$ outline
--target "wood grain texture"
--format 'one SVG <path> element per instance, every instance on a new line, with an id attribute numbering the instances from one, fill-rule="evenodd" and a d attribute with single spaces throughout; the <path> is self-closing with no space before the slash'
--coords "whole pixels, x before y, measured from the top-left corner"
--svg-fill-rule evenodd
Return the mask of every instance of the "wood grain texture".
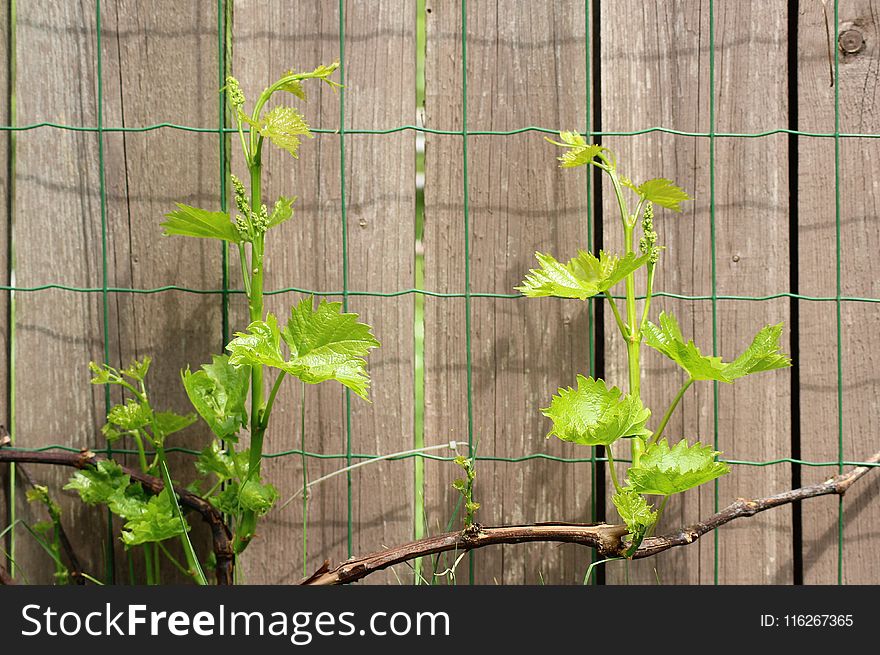
<path id="1" fill-rule="evenodd" d="M 162 236 L 161 220 L 178 202 L 215 211 L 220 208 L 219 147 L 217 135 L 164 129 L 130 133 L 110 132 L 105 138 L 109 280 L 112 287 L 144 289 L 173 285 L 194 289 L 220 289 L 222 285 L 221 244 L 212 240 Z M 106 125 L 136 127 L 166 122 L 194 126 L 212 126 L 218 123 L 217 3 L 143 3 L 121 0 L 102 3 L 104 119 Z M 156 410 L 186 413 L 193 411 L 180 380 L 180 371 L 188 366 L 196 369 L 222 348 L 222 296 L 171 291 L 157 294 L 116 293 L 110 296 L 109 329 L 112 365 L 124 367 L 135 358 L 153 357 L 148 379 L 151 404 Z M 168 445 L 202 449 L 210 440 L 210 430 L 201 422 L 170 439 Z M 191 455 L 172 455 L 168 463 L 175 478 L 189 483 L 196 476 Z M 208 552 L 210 537 L 199 525 L 194 537 L 198 552 Z M 162 578 L 179 578 L 179 574 L 168 561 Z M 179 558 L 184 557 L 177 539 L 168 545 Z M 126 558 L 120 546 L 118 556 L 121 571 L 127 571 Z M 135 448 L 134 442 L 117 446 Z M 137 467 L 136 456 L 127 463 Z"/>
<path id="2" fill-rule="evenodd" d="M 602 86 L 601 101 L 603 131 L 631 131 L 658 126 L 691 132 L 709 131 L 708 24 L 705 2 L 645 3 L 623 0 L 602 4 L 601 29 Z M 669 177 L 694 197 L 694 201 L 683 203 L 680 215 L 656 206 L 655 224 L 660 244 L 665 245 L 655 277 L 654 290 L 692 296 L 711 295 L 711 277 L 708 176 L 708 140 L 653 132 L 646 135 L 602 138 L 602 143 L 616 152 L 622 174 L 638 182 L 656 177 Z M 665 584 L 695 584 L 712 580 L 709 539 L 689 548 L 669 551 L 650 561 L 616 562 L 605 565 L 607 583 L 655 584 L 658 578 Z M 652 349 L 642 346 L 642 401 L 653 411 L 650 425 L 655 428 L 686 377 L 678 366 Z M 710 383 L 692 385 L 666 429 L 668 439 L 712 442 L 712 388 Z M 661 310 L 673 313 L 686 334 L 711 348 L 711 308 L 707 302 L 659 297 L 652 301 L 651 316 L 655 323 Z M 671 498 L 659 531 L 689 524 L 712 511 L 712 497 L 705 489 Z M 625 390 L 627 385 L 626 349 L 610 311 L 606 309 L 606 381 Z M 623 252 L 623 238 L 617 203 L 607 176 L 603 180 L 604 247 L 610 252 Z M 609 481 L 607 519 L 617 521 L 617 513 L 610 499 L 613 492 Z M 630 458 L 629 443 L 614 447 L 615 458 Z M 620 31 L 615 16 L 627 15 L 630 28 Z M 645 275 L 637 275 L 637 293 L 644 293 Z M 618 464 L 618 473 L 623 476 L 626 465 Z M 621 312 L 625 312 L 623 299 L 617 301 Z M 623 284 L 614 291 L 623 296 Z"/>
<path id="3" fill-rule="evenodd" d="M 801 438 L 804 459 L 831 462 L 838 461 L 838 418 L 842 412 L 843 459 L 860 461 L 877 446 L 877 437 L 870 428 L 878 419 L 877 397 L 880 384 L 876 371 L 878 304 L 845 301 L 841 305 L 841 335 L 843 378 L 843 403 L 838 406 L 837 363 L 837 314 L 834 302 L 800 302 L 800 332 Z M 842 139 L 840 145 L 840 255 L 843 295 L 876 298 L 880 290 L 878 262 L 876 163 L 880 147 L 873 139 Z M 800 292 L 807 295 L 835 297 L 836 230 L 834 151 L 833 138 L 799 138 L 798 239 Z M 839 68 L 840 128 L 843 132 L 876 133 L 880 127 L 876 106 L 878 87 L 878 3 L 865 1 L 840 2 L 840 23 L 835 27 L 829 6 L 833 47 L 839 34 L 852 30 L 864 37 L 863 49 L 853 53 L 840 52 Z M 834 88 L 830 86 L 824 16 L 819 6 L 801 2 L 798 27 L 799 70 L 799 127 L 802 131 L 834 132 Z M 854 489 L 843 501 L 844 522 L 842 578 L 846 584 L 876 584 L 880 579 L 880 563 L 876 555 L 878 532 L 878 480 L 868 480 L 865 487 Z M 804 582 L 816 584 L 835 584 L 839 578 L 838 501 L 826 500 L 804 509 Z M 836 473 L 837 467 L 803 468 L 804 483 L 820 481 Z"/>
<path id="4" fill-rule="evenodd" d="M 272 202 L 279 194 L 298 194 L 295 217 L 279 229 L 268 248 L 266 289 L 291 287 L 338 292 L 343 288 L 342 209 L 346 207 L 350 291 L 393 291 L 413 286 L 414 245 L 415 147 L 412 133 L 388 135 L 345 135 L 345 196 L 341 186 L 341 135 L 323 134 L 302 145 L 299 160 L 293 163 L 288 154 L 266 147 L 263 197 Z M 415 7 L 413 2 L 346 2 L 345 6 L 345 128 L 391 126 L 412 123 L 415 111 Z M 351 296 L 348 307 L 371 325 L 383 346 L 370 355 L 372 405 L 351 397 L 351 452 L 381 455 L 413 447 L 413 299 L 409 296 L 378 298 Z M 295 11 L 282 3 L 240 2 L 235 4 L 234 71 L 250 99 L 287 69 L 307 70 L 340 59 L 340 22 L 336 3 L 314 2 L 300 4 Z M 373 464 L 351 475 L 352 552 L 361 552 L 412 538 L 412 460 Z M 243 562 L 247 582 L 294 582 L 302 577 L 302 506 L 299 501 L 267 518 L 262 536 L 251 545 Z M 313 570 L 326 558 L 348 558 L 348 489 L 345 475 L 314 487 L 309 506 L 307 569 Z M 317 453 L 345 455 L 348 437 L 344 391 L 338 384 L 306 386 L 306 450 Z M 300 385 L 290 382 L 278 396 L 267 441 L 266 452 L 300 448 Z M 308 87 L 309 101 L 302 110 L 312 126 L 334 130 L 340 127 L 340 96 L 314 83 Z M 299 458 L 287 457 L 267 462 L 267 471 L 285 499 L 303 484 Z M 308 475 L 311 480 L 345 466 L 346 459 L 309 459 Z M 269 298 L 266 309 L 284 317 L 300 294 L 287 293 Z M 411 574 L 405 569 L 378 577 L 374 582 L 392 582 Z"/>
<path id="5" fill-rule="evenodd" d="M 575 373 L 587 371 L 588 359 L 586 304 L 575 301 L 473 298 L 471 310 L 473 437 L 479 456 L 512 457 L 538 453 L 589 458 L 589 451 L 543 438 L 550 427 L 540 413 L 558 387 L 574 383 Z M 533 265 L 536 250 L 567 258 L 586 245 L 586 172 L 559 172 L 554 151 L 537 132 L 508 136 L 473 136 L 468 139 L 470 282 L 472 292 L 510 294 Z M 537 3 L 503 2 L 467 4 L 467 126 L 469 130 L 506 130 L 532 125 L 583 129 L 586 114 L 584 4 L 575 2 Z M 591 466 L 531 460 L 524 462 L 479 462 L 475 498 L 482 503 L 477 520 L 490 524 L 554 520 L 590 521 Z M 426 136 L 425 235 L 426 287 L 433 291 L 461 293 L 465 290 L 465 221 L 462 137 Z M 426 435 L 467 442 L 467 366 L 464 298 L 426 298 L 425 330 Z M 461 6 L 457 1 L 428 2 L 426 83 L 427 127 L 448 130 L 462 129 Z M 476 582 L 505 584 L 579 582 L 590 559 L 589 552 L 575 547 L 508 546 L 474 554 Z M 430 531 L 448 524 L 459 495 L 449 485 L 459 473 L 452 464 L 428 463 L 427 515 Z"/>
<path id="6" fill-rule="evenodd" d="M 790 281 L 788 259 L 789 208 L 787 139 L 783 134 L 757 139 L 717 139 L 715 155 L 715 243 L 717 290 L 720 295 L 762 296 L 788 291 Z M 716 3 L 715 40 L 716 46 L 715 129 L 722 132 L 760 132 L 788 125 L 787 76 L 787 14 L 783 5 L 757 3 Z M 732 385 L 718 385 L 718 447 L 727 458 L 764 461 L 790 456 L 790 368 L 756 375 Z M 783 512 L 756 517 L 751 524 L 719 531 L 718 576 L 719 583 L 789 584 L 793 581 L 791 513 Z M 718 303 L 718 354 L 729 360 L 748 347 L 754 334 L 766 324 L 788 323 L 789 305 L 785 299 L 758 302 L 725 300 Z M 735 498 L 760 496 L 791 487 L 790 470 L 785 466 L 750 467 L 740 465 L 719 481 L 719 501 L 722 505 Z M 708 345 L 711 334 L 706 325 L 695 337 Z M 783 333 L 782 348 L 787 353 L 790 325 Z"/>
<path id="7" fill-rule="evenodd" d="M 101 288 L 101 227 L 97 133 L 43 129 L 17 133 L 14 187 L 16 214 L 12 229 L 15 251 L 15 281 L 20 287 L 54 284 Z M 15 294 L 15 383 L 17 445 L 31 447 L 59 443 L 74 447 L 98 447 L 96 436 L 104 418 L 104 390 L 90 386 L 89 360 L 102 360 L 102 311 L 101 294 L 50 290 Z M 18 83 L 16 89 L 17 117 L 20 123 L 51 121 L 67 124 L 93 126 L 97 125 L 95 2 L 67 3 L 33 3 L 18 3 L 16 63 Z M 77 496 L 60 491 L 70 472 L 46 469 L 34 473 L 34 481 L 47 485 L 60 502 L 68 535 L 86 570 L 101 577 L 104 570 L 103 550 L 107 545 L 106 512 L 84 506 Z M 20 570 L 30 583 L 51 582 L 52 562 L 24 531 L 19 531 L 15 556 Z M 19 478 L 17 517 L 29 523 L 45 519 L 43 511 L 24 502 L 25 487 Z"/>

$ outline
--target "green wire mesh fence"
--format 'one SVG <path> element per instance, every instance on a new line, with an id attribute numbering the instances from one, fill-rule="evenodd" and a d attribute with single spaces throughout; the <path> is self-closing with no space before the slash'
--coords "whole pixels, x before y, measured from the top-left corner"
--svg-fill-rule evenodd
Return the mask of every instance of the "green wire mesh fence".
<path id="1" fill-rule="evenodd" d="M 863 464 L 844 451 L 844 375 L 841 308 L 844 303 L 880 303 L 880 298 L 844 294 L 841 261 L 841 141 L 848 139 L 877 139 L 880 134 L 842 131 L 839 86 L 834 87 L 834 131 L 826 132 L 781 128 L 752 132 L 716 132 L 715 93 L 709 93 L 709 130 L 705 132 L 677 130 L 659 126 L 627 131 L 589 130 L 593 124 L 592 81 L 591 2 L 585 2 L 584 42 L 586 53 L 586 138 L 629 137 L 656 133 L 709 140 L 709 221 L 711 237 L 711 294 L 695 295 L 661 292 L 655 296 L 711 303 L 713 356 L 719 355 L 718 305 L 723 301 L 765 301 L 777 299 L 835 304 L 836 328 L 837 460 L 820 461 L 784 456 L 763 460 L 725 459 L 736 466 L 763 467 L 782 464 L 840 469 L 846 466 Z M 471 136 L 507 137 L 523 133 L 554 134 L 558 128 L 531 126 L 499 131 L 468 129 L 468 2 L 461 0 L 461 130 L 445 130 L 407 124 L 383 129 L 351 129 L 346 126 L 346 87 L 338 92 L 339 130 L 315 129 L 315 134 L 338 134 L 341 196 L 342 289 L 323 290 L 289 286 L 265 291 L 267 295 L 294 293 L 341 297 L 347 311 L 350 297 L 365 296 L 388 298 L 403 296 L 465 299 L 465 350 L 467 393 L 467 446 L 471 454 L 475 446 L 473 376 L 472 299 L 519 300 L 517 293 L 490 293 L 471 288 L 471 220 L 468 147 Z M 760 139 L 777 135 L 834 141 L 835 253 L 835 295 L 814 295 L 783 291 L 758 296 L 718 293 L 715 241 L 716 215 L 716 144 L 719 139 Z M 460 138 L 462 157 L 461 197 L 463 205 L 460 227 L 466 265 L 461 273 L 461 291 L 443 292 L 421 288 L 360 291 L 350 288 L 346 191 L 346 135 L 388 135 L 405 131 Z M 104 124 L 101 0 L 96 1 L 97 125 L 91 126 L 46 122 L 0 126 L 12 139 L 17 133 L 47 129 L 97 134 L 101 228 L 101 286 L 78 286 L 60 282 L 32 286 L 2 285 L 0 289 L 14 295 L 52 290 L 101 295 L 104 360 L 110 362 L 109 303 L 112 294 L 159 294 L 169 292 L 214 295 L 222 297 L 222 348 L 230 334 L 230 300 L 243 291 L 231 287 L 226 248 L 222 250 L 222 288 L 202 289 L 173 285 L 144 288 L 112 286 L 108 270 L 107 192 L 105 177 L 104 135 L 112 133 L 142 133 L 160 130 L 176 130 L 216 137 L 218 143 L 220 204 L 226 211 L 226 182 L 230 166 L 226 137 L 236 131 L 227 125 L 225 98 L 219 94 L 216 127 L 189 126 L 165 122 L 136 127 Z M 345 452 L 323 453 L 291 449 L 265 454 L 266 459 L 300 456 L 317 459 L 344 460 L 346 465 L 378 457 L 382 454 L 353 452 L 351 403 L 348 391 L 345 396 Z M 230 65 L 227 43 L 231 28 L 228 1 L 217 0 L 217 87 L 223 87 Z M 518 463 L 541 459 L 561 463 L 590 464 L 593 469 L 608 460 L 598 451 L 586 457 L 564 457 L 535 452 L 515 457 L 501 457 L 476 453 L 476 460 Z M 716 2 L 709 0 L 709 89 L 716 88 Z M 339 0 L 339 81 L 345 86 L 346 2 Z M 842 499 L 838 507 L 837 544 L 837 579 L 843 582 L 844 516 Z M 347 479 L 347 552 L 352 556 L 354 529 L 351 473 Z M 588 314 L 590 371 L 595 371 L 595 307 L 590 300 Z M 718 382 L 713 385 L 713 438 L 718 447 Z M 418 452 L 399 458 L 449 461 L 454 458 Z M 592 517 L 595 521 L 602 513 L 596 505 L 596 487 L 603 482 L 593 474 Z M 716 532 L 714 546 L 714 580 L 718 582 L 718 536 Z M 20 450 L 79 450 L 62 444 Z M 840 53 L 835 47 L 833 60 L 834 78 L 839 79 Z M 587 205 L 593 204 L 592 177 L 586 187 Z M 133 453 L 125 449 L 114 449 L 107 443 L 106 455 Z M 586 229 L 592 246 L 592 214 L 588 212 Z M 170 447 L 168 451 L 197 455 L 197 450 Z M 839 22 L 839 2 L 834 2 L 834 26 Z M 716 511 L 719 505 L 718 484 L 716 480 L 714 499 Z M 474 580 L 474 563 L 471 559 L 470 578 Z M 108 410 L 110 406 L 109 390 L 104 400 Z"/>

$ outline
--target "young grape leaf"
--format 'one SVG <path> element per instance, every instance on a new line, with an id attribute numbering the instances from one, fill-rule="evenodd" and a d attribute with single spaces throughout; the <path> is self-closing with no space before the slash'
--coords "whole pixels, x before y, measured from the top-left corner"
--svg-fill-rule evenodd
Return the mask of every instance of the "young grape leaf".
<path id="1" fill-rule="evenodd" d="M 249 510 L 260 516 L 266 514 L 277 501 L 278 495 L 277 489 L 272 484 L 264 484 L 255 480 L 248 480 L 242 485 L 238 482 L 229 483 L 219 494 L 210 498 L 211 503 L 221 512 L 229 514 L 236 514 L 243 510 Z"/>
<path id="2" fill-rule="evenodd" d="M 624 557 L 631 557 L 643 540 L 647 532 L 657 520 L 657 513 L 647 502 L 644 497 L 630 487 L 626 487 L 612 496 L 612 501 L 627 526 L 630 533 L 630 544 L 624 553 Z"/>
<path id="3" fill-rule="evenodd" d="M 197 419 L 195 414 L 180 415 L 174 412 L 167 411 L 165 412 L 156 412 L 154 419 L 154 426 L 155 432 L 154 436 L 157 440 L 162 441 L 168 436 L 182 430 L 196 422 Z"/>
<path id="4" fill-rule="evenodd" d="M 788 367 L 792 365 L 791 359 L 786 355 L 779 352 L 779 342 L 784 324 L 780 323 L 775 325 L 769 325 L 762 328 L 754 338 L 749 348 L 725 368 L 725 376 L 731 381 L 753 373 Z"/>
<path id="5" fill-rule="evenodd" d="M 284 80 L 279 86 L 278 89 L 283 91 L 287 91 L 305 102 L 307 97 L 301 80 L 297 79 Z M 294 75 L 293 71 L 288 71 L 285 75 L 285 77 Z"/>
<path id="6" fill-rule="evenodd" d="M 648 321 L 642 331 L 646 344 L 662 353 L 677 363 L 695 380 L 714 380 L 729 383 L 748 374 L 791 366 L 791 360 L 785 355 L 779 352 L 779 340 L 782 330 L 782 324 L 767 326 L 758 332 L 749 348 L 732 363 L 724 363 L 721 358 L 703 355 L 692 340 L 685 342 L 678 323 L 672 315 L 662 311 L 659 318 L 659 326 Z"/>
<path id="7" fill-rule="evenodd" d="M 141 360 L 135 360 L 126 368 L 120 371 L 124 375 L 138 382 L 143 382 L 145 379 L 151 364 L 151 358 L 148 355 Z"/>
<path id="8" fill-rule="evenodd" d="M 720 453 L 709 446 L 703 446 L 698 442 L 691 446 L 683 439 L 670 448 L 665 438 L 649 447 L 641 456 L 639 464 L 630 468 L 627 473 L 629 482 L 633 489 L 640 493 L 666 496 L 685 491 L 715 479 L 729 472 L 729 467 L 726 463 L 716 461 L 715 457 Z"/>
<path id="9" fill-rule="evenodd" d="M 195 464 L 197 471 L 204 475 L 214 474 L 221 480 L 227 480 L 235 477 L 235 470 L 232 457 L 225 451 L 219 441 L 215 440 L 202 450 Z"/>
<path id="10" fill-rule="evenodd" d="M 277 500 L 279 495 L 277 490 L 272 484 L 265 484 L 253 479 L 249 479 L 241 487 L 239 499 L 240 503 L 243 508 L 254 512 L 259 516 L 266 514 L 272 507 Z"/>
<path id="11" fill-rule="evenodd" d="M 123 381 L 121 377 L 115 369 L 106 364 L 101 364 L 91 361 L 89 364 L 89 368 L 94 377 L 90 380 L 91 384 L 97 385 L 110 384 L 118 384 Z"/>
<path id="12" fill-rule="evenodd" d="M 624 177 L 620 182 L 640 195 L 641 198 L 677 212 L 681 212 L 680 203 L 692 199 L 688 194 L 670 180 L 663 178 L 657 178 L 649 180 L 637 186 Z"/>
<path id="13" fill-rule="evenodd" d="M 153 412 L 148 403 L 142 403 L 129 398 L 124 404 L 112 406 L 107 416 L 108 425 L 123 431 L 128 431 L 140 429 L 149 425 L 153 416 Z"/>
<path id="14" fill-rule="evenodd" d="M 281 196 L 276 202 L 272 212 L 269 217 L 269 228 L 275 227 L 291 218 L 293 214 L 293 205 L 297 198 L 296 196 L 288 197 Z"/>
<path id="15" fill-rule="evenodd" d="M 241 426 L 247 423 L 246 399 L 250 378 L 250 366 L 234 366 L 229 363 L 229 357 L 225 355 L 215 355 L 211 364 L 204 364 L 200 370 L 193 373 L 188 369 L 182 372 L 183 385 L 192 405 L 218 438 L 228 440 L 234 439 Z"/>
<path id="16" fill-rule="evenodd" d="M 548 408 L 540 410 L 553 421 L 553 427 L 546 437 L 555 435 L 562 440 L 589 446 L 607 446 L 623 436 L 648 436 L 652 433 L 644 427 L 650 415 L 650 410 L 644 407 L 639 398 L 623 394 L 617 387 L 608 388 L 603 380 L 577 375 L 577 389 L 568 388 L 560 389 Z"/>
<path id="17" fill-rule="evenodd" d="M 104 504 L 115 514 L 125 518 L 129 518 L 140 515 L 145 509 L 147 501 L 145 493 L 139 484 L 131 484 L 129 475 L 123 472 L 119 465 L 110 460 L 100 460 L 94 469 L 88 468 L 76 472 L 63 489 L 77 491 L 84 502 L 91 505 Z"/>
<path id="18" fill-rule="evenodd" d="M 276 317 L 268 313 L 266 321 L 257 321 L 248 326 L 246 333 L 236 333 L 236 337 L 227 347 L 231 354 L 229 361 L 234 365 L 265 365 L 280 369 L 309 384 L 315 384 L 328 380 L 337 380 L 366 400 L 370 380 L 366 371 L 366 357 L 371 349 L 380 345 L 370 331 L 370 326 L 358 322 L 356 314 L 342 312 L 342 303 L 320 300 L 316 309 L 310 299 L 303 299 L 291 309 L 291 316 L 283 330 L 279 330 Z M 286 360 L 281 352 L 280 343 L 282 337 L 290 350 L 290 359 Z"/>
<path id="19" fill-rule="evenodd" d="M 179 209 L 166 214 L 166 220 L 160 225 L 166 229 L 163 234 L 167 236 L 176 235 L 203 238 L 214 238 L 238 244 L 241 240 L 239 232 L 231 221 L 228 213 L 222 212 L 211 212 L 206 210 L 188 206 L 181 203 L 176 203 Z"/>
<path id="20" fill-rule="evenodd" d="M 167 488 L 159 494 L 150 498 L 146 504 L 143 512 L 136 516 L 130 517 L 123 527 L 121 534 L 122 540 L 126 547 L 130 547 L 151 542 L 159 542 L 180 535 L 184 534 L 184 527 L 176 513 L 176 509 Z M 189 531 L 190 527 L 187 523 L 185 531 Z"/>
<path id="21" fill-rule="evenodd" d="M 601 251 L 599 258 L 587 252 L 580 250 L 577 256 L 564 265 L 551 256 L 537 252 L 536 257 L 541 265 L 541 269 L 531 269 L 521 286 L 515 288 L 528 297 L 541 297 L 550 296 L 583 300 L 604 292 L 646 263 L 651 258 L 649 254 L 639 255 L 628 253 L 624 258 Z"/>
<path id="22" fill-rule="evenodd" d="M 660 312 L 659 326 L 647 321 L 642 331 L 646 344 L 662 353 L 677 363 L 695 380 L 715 380 L 728 382 L 724 375 L 724 366 L 720 357 L 704 356 L 692 340 L 685 343 L 679 325 L 674 316 L 665 312 Z"/>
<path id="23" fill-rule="evenodd" d="M 289 152 L 294 158 L 298 158 L 298 148 L 301 142 L 301 137 L 313 138 L 308 125 L 300 112 L 293 107 L 279 106 L 269 111 L 264 118 L 255 123 L 249 118 L 247 122 L 256 127 L 262 136 L 269 139 L 277 146 Z"/>
<path id="24" fill-rule="evenodd" d="M 588 144 L 585 138 L 577 132 L 571 131 L 565 131 L 558 133 L 563 142 L 558 142 L 546 137 L 547 141 L 557 146 L 569 148 L 570 149 L 557 159 L 561 162 L 560 167 L 567 168 L 578 167 L 589 163 L 598 155 L 607 149 L 600 145 L 596 144 Z"/>
<path id="25" fill-rule="evenodd" d="M 334 91 L 342 85 L 328 78 L 340 66 L 338 61 L 328 65 L 320 65 L 312 71 L 308 73 L 296 73 L 291 70 L 286 72 L 280 81 L 281 83 L 278 88 L 291 93 L 303 100 L 307 99 L 301 80 L 310 79 L 318 79 L 329 85 Z"/>

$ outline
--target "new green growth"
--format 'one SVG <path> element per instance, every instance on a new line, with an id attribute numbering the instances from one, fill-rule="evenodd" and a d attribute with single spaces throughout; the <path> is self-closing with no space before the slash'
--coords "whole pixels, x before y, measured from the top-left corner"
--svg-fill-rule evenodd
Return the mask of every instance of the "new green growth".
<path id="1" fill-rule="evenodd" d="M 654 226 L 654 205 L 680 213 L 680 204 L 691 197 L 668 179 L 656 178 L 637 185 L 619 173 L 615 154 L 607 147 L 589 143 L 577 132 L 561 132 L 559 141 L 547 140 L 567 149 L 559 159 L 563 168 L 593 166 L 604 172 L 611 181 L 623 231 L 624 251 L 621 255 L 600 252 L 598 257 L 582 250 L 565 264 L 547 254 L 535 253 L 541 268 L 531 270 L 518 290 L 530 298 L 547 296 L 584 300 L 604 293 L 621 337 L 626 344 L 628 367 L 628 393 L 601 380 L 577 375 L 576 387 L 561 388 L 542 412 L 553 422 L 548 436 L 587 446 L 605 447 L 614 490 L 612 500 L 629 531 L 626 555 L 630 557 L 658 523 L 670 497 L 713 480 L 729 472 L 728 464 L 716 460 L 720 453 L 711 447 L 681 439 L 670 445 L 664 434 L 670 418 L 689 387 L 696 381 L 712 380 L 729 384 L 746 375 L 791 366 L 791 360 L 778 349 L 783 324 L 766 326 L 757 333 L 749 347 L 732 362 L 725 362 L 719 357 L 703 355 L 692 340 L 685 341 L 674 315 L 661 311 L 657 324 L 648 321 L 656 269 L 660 264 L 663 249 Z M 643 342 L 678 364 L 687 376 L 666 412 L 653 430 L 648 427 L 652 414 L 640 397 L 640 349 Z M 622 479 L 617 476 L 614 453 L 620 439 L 631 439 L 632 462 Z M 644 300 L 640 313 L 636 296 L 636 273 L 644 270 Z M 626 293 L 623 313 L 610 290 L 623 281 Z M 627 200 L 635 201 L 635 210 L 631 212 Z M 650 497 L 659 497 L 659 507 Z"/>

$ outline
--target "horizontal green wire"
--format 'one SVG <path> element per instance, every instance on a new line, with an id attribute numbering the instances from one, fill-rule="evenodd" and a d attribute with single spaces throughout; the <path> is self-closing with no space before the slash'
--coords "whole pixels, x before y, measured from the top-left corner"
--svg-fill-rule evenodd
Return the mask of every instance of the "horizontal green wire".
<path id="1" fill-rule="evenodd" d="M 720 458 L 719 461 L 738 466 L 762 467 L 783 464 L 797 464 L 812 467 L 835 467 L 841 464 L 848 466 L 880 467 L 880 463 L 855 461 L 814 461 L 790 458 L 782 458 L 760 461 L 726 459 Z M 541 453 L 533 453 L 516 457 L 488 456 L 477 456 L 476 460 L 509 463 L 516 463 L 539 459 L 562 463 L 591 463 L 595 461 L 608 462 L 607 458 L 592 457 L 580 458 L 567 458 Z M 291 456 L 303 456 L 322 460 L 345 459 L 350 456 L 345 453 L 335 454 L 316 453 L 297 449 L 291 449 L 274 453 L 263 453 L 263 459 L 275 459 Z M 17 447 L 5 447 L 10 451 L 32 453 L 58 451 L 80 453 L 83 449 L 54 444 L 35 448 Z M 454 461 L 455 457 L 447 457 L 426 453 L 410 453 L 386 459 L 386 461 L 404 460 L 416 457 L 439 461 Z M 197 456 L 201 451 L 180 447 L 165 448 L 167 453 L 180 453 Z M 379 455 L 351 453 L 350 458 L 363 460 L 376 459 Z M 113 449 L 116 454 L 138 454 L 138 450 L 128 449 Z M 614 458 L 617 462 L 631 463 L 628 459 Z M 154 454 L 147 451 L 148 456 Z"/>
<path id="2" fill-rule="evenodd" d="M 58 284 L 46 284 L 27 287 L 0 285 L 0 291 L 29 292 L 36 292 L 48 290 L 59 290 L 80 293 L 116 293 L 153 294 L 174 291 L 196 294 L 217 295 L 235 294 L 243 295 L 245 291 L 238 289 L 197 289 L 173 285 L 152 288 L 104 287 L 81 287 Z M 513 299 L 526 298 L 521 293 L 506 294 L 483 292 L 473 292 L 469 294 L 453 292 L 446 293 L 414 288 L 386 292 L 376 291 L 321 291 L 296 287 L 288 287 L 280 289 L 263 291 L 265 295 L 277 295 L 287 293 L 300 293 L 317 296 L 344 296 L 395 297 L 413 294 L 443 298 L 463 298 L 467 296 L 498 299 Z M 826 302 L 847 302 L 880 303 L 880 298 L 851 296 L 815 296 L 785 292 L 759 296 L 733 295 L 692 295 L 667 292 L 654 292 L 651 297 L 664 297 L 685 300 L 765 301 L 782 298 L 793 298 L 807 301 Z M 624 296 L 612 295 L 616 299 L 624 299 Z M 637 295 L 635 299 L 644 299 L 644 295 Z"/>
<path id="3" fill-rule="evenodd" d="M 759 132 L 746 133 L 728 132 L 692 132 L 657 126 L 628 131 L 596 131 L 589 133 L 594 136 L 635 136 L 654 133 L 661 133 L 689 137 L 742 138 L 762 138 L 781 134 L 820 138 L 880 138 L 880 133 L 845 133 L 801 131 L 784 128 L 775 128 Z M 450 136 L 508 136 L 531 132 L 550 134 L 558 134 L 560 130 L 536 126 L 530 126 L 501 131 L 495 130 L 443 130 L 411 125 L 403 125 L 384 129 L 345 129 L 346 135 L 384 135 L 407 131 Z M 114 132 L 131 133 L 155 131 L 161 129 L 173 129 L 187 132 L 216 134 L 222 130 L 215 128 L 187 126 L 170 123 L 160 123 L 139 127 L 102 127 L 100 132 Z M 47 128 L 78 132 L 98 132 L 98 128 L 90 126 L 79 126 L 50 122 L 40 122 L 18 126 L 2 125 L 0 131 L 11 131 L 16 132 Z M 339 130 L 322 128 L 311 129 L 315 134 L 338 134 Z M 222 132 L 233 133 L 237 132 L 236 128 L 224 128 Z"/>

